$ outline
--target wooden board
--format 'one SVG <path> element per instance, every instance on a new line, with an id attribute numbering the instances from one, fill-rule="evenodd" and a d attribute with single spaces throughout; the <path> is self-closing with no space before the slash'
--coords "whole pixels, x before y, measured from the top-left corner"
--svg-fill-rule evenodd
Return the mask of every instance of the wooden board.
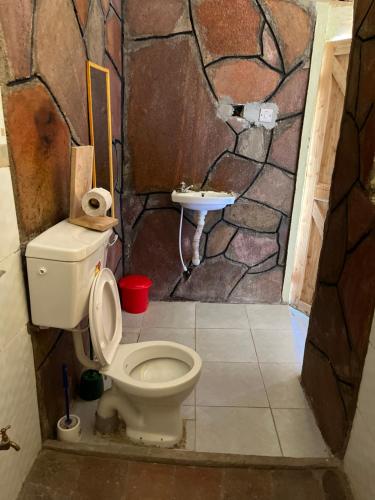
<path id="1" fill-rule="evenodd" d="M 92 172 L 93 168 L 94 146 L 79 146 L 77 147 L 72 147 L 71 162 L 70 202 L 70 214 L 69 218 L 73 219 L 84 215 L 81 205 L 81 201 L 84 194 L 92 188 Z"/>
<path id="2" fill-rule="evenodd" d="M 307 312 L 311 306 L 315 289 L 326 216 L 328 207 L 329 195 L 343 109 L 350 45 L 349 39 L 326 43 L 322 64 L 314 119 L 308 155 L 301 213 L 298 230 L 295 259 L 291 285 L 290 302 L 303 312 Z"/>
<path id="3" fill-rule="evenodd" d="M 92 216 L 84 215 L 77 218 L 69 219 L 70 223 L 90 229 L 102 232 L 116 226 L 119 222 L 117 218 L 110 217 L 104 216 Z"/>

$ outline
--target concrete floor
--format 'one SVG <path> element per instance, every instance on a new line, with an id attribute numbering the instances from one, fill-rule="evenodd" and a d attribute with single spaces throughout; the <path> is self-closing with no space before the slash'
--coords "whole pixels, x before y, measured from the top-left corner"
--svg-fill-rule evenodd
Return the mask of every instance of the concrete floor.
<path id="1" fill-rule="evenodd" d="M 108 458 L 70 454 L 47 450 L 42 450 L 24 484 L 18 500 L 186 500 L 346 500 L 351 500 L 345 476 L 337 469 L 332 468 L 306 469 L 266 469 L 222 467 L 209 467 L 147 463 L 115 458 Z"/>

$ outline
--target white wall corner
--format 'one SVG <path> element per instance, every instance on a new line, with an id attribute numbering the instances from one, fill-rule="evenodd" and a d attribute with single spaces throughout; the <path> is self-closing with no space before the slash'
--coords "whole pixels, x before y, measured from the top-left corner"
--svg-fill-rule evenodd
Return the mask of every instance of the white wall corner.
<path id="1" fill-rule="evenodd" d="M 350 482 L 354 496 L 356 500 L 367 500 L 375 498 L 375 477 L 374 473 L 375 467 L 375 359 L 375 347 L 373 343 L 375 339 L 375 316 L 374 314 L 370 337 L 370 341 L 364 367 L 355 417 L 348 445 L 344 459 L 344 468 Z"/>
<path id="2" fill-rule="evenodd" d="M 21 263 L 20 245 L 13 191 L 8 158 L 3 111 L 0 104 L 0 208 L 2 216 L 0 220 L 0 383 L 0 427 L 11 425 L 8 436 L 20 445 L 20 451 L 10 450 L 0 452 L 0 499 L 15 500 L 30 469 L 41 447 L 41 440 L 33 354 L 30 336 L 27 331 L 28 315 L 26 300 L 26 292 Z"/>

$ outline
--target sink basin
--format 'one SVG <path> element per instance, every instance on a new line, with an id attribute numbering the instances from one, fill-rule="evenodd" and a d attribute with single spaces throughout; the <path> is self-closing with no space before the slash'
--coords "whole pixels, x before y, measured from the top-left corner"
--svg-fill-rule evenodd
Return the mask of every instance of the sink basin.
<path id="1" fill-rule="evenodd" d="M 224 208 L 228 205 L 234 204 L 236 197 L 235 195 L 231 193 L 210 191 L 186 191 L 188 192 L 172 191 L 172 201 L 178 203 L 187 209 L 202 211 L 220 210 Z"/>
<path id="2" fill-rule="evenodd" d="M 201 237 L 205 222 L 205 219 L 208 211 L 219 210 L 223 209 L 228 205 L 233 205 L 236 199 L 236 195 L 233 193 L 209 191 L 192 191 L 188 189 L 184 191 L 173 191 L 171 197 L 173 202 L 179 203 L 182 206 L 181 211 L 179 237 L 179 249 L 181 262 L 184 270 L 188 271 L 182 257 L 182 236 L 183 208 L 199 211 L 196 230 L 193 241 L 193 249 L 192 264 L 197 267 L 200 263 L 199 247 Z M 186 182 L 182 182 L 181 186 L 186 186 Z"/>

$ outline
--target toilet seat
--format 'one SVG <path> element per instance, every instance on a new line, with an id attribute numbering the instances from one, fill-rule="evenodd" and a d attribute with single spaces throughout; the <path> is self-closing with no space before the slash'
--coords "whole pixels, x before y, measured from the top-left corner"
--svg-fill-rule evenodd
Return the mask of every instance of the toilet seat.
<path id="1" fill-rule="evenodd" d="M 89 311 L 90 334 L 95 354 L 101 366 L 100 371 L 121 384 L 129 394 L 145 397 L 165 397 L 180 393 L 190 387 L 193 380 L 198 379 L 202 365 L 201 359 L 195 351 L 184 345 L 166 341 L 153 341 L 119 345 L 122 337 L 122 315 L 119 295 L 115 278 L 112 272 L 105 268 L 100 271 L 95 279 L 90 292 Z M 176 373 L 165 380 L 151 380 L 135 377 L 133 371 L 142 364 L 164 359 L 175 364 L 183 364 L 188 368 L 180 372 L 178 365 Z"/>
<path id="2" fill-rule="evenodd" d="M 90 332 L 94 350 L 100 364 L 104 367 L 110 365 L 114 358 L 122 337 L 122 318 L 120 300 L 115 277 L 110 269 L 104 268 L 99 272 L 94 281 L 90 291 L 89 310 L 89 316 Z"/>

